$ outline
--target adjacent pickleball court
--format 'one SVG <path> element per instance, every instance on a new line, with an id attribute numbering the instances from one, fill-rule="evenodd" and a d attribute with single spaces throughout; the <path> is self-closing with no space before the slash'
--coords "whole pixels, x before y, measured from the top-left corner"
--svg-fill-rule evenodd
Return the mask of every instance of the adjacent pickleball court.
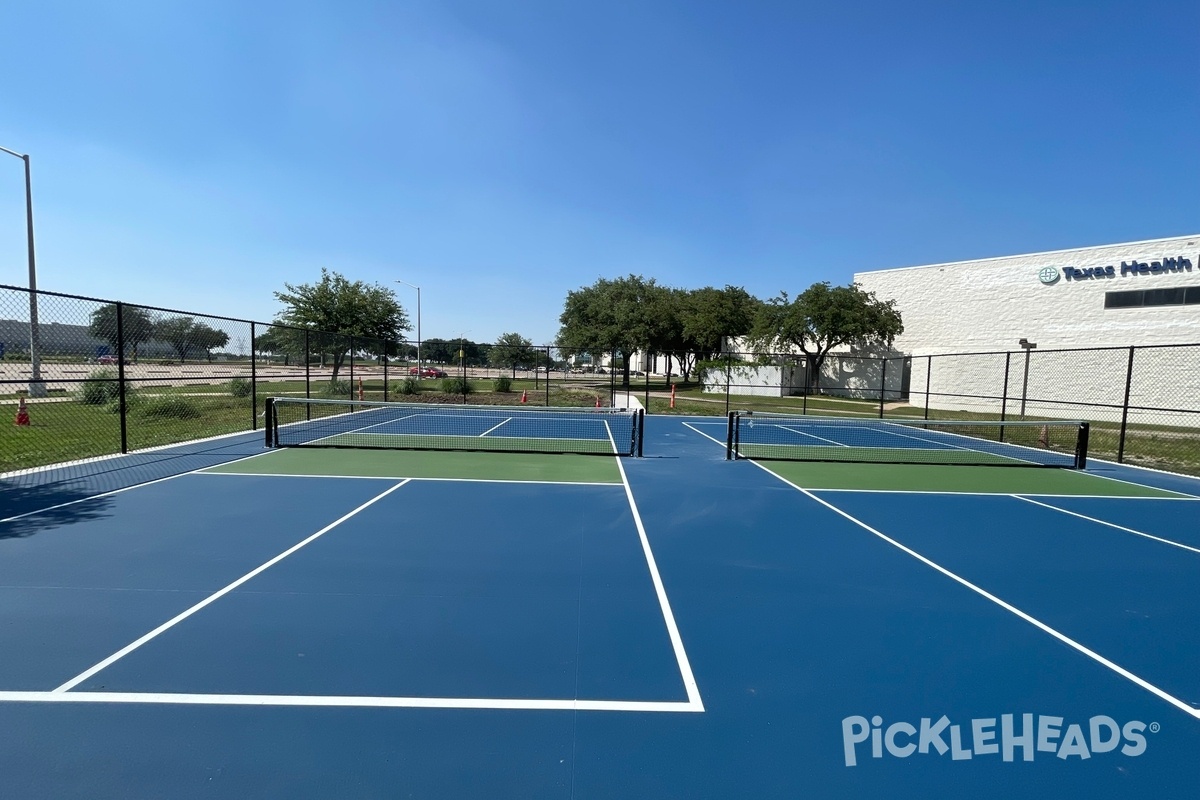
<path id="1" fill-rule="evenodd" d="M 584 417 L 565 438 L 548 422 L 499 410 L 453 423 L 427 414 L 438 436 L 492 437 L 484 422 L 502 414 L 515 435 L 594 441 L 591 420 L 605 420 L 609 455 L 439 451 L 328 446 L 327 435 L 425 436 L 357 409 L 329 415 L 358 429 L 312 432 L 310 446 L 244 450 L 248 437 L 232 442 L 228 463 L 0 520 L 0 749 L 0 784 L 10 796 L 843 797 L 1006 796 L 1186 796 L 1200 776 L 1191 754 L 1200 743 L 1196 578 L 1200 572 L 1200 486 L 1188 479 L 1091 462 L 1088 469 L 728 459 L 728 420 L 651 417 L 627 433 L 645 457 L 614 455 L 613 413 Z"/>

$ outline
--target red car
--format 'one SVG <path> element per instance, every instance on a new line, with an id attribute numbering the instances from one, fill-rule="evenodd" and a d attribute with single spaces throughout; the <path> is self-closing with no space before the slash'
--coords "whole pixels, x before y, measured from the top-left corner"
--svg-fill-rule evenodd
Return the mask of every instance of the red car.
<path id="1" fill-rule="evenodd" d="M 420 369 L 420 373 L 421 377 L 440 378 L 448 377 L 445 371 L 435 368 L 426 366 Z M 410 367 L 409 374 L 413 376 L 418 376 L 418 367 Z"/>

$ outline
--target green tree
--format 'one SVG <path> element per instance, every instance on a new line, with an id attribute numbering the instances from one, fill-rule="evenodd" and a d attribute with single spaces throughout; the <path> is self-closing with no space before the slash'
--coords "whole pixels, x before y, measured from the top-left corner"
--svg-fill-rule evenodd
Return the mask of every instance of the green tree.
<path id="1" fill-rule="evenodd" d="M 494 344 L 488 349 L 488 359 L 490 364 L 499 367 L 511 368 L 514 379 L 517 367 L 528 367 L 533 357 L 532 341 L 515 332 L 503 333 Z"/>
<path id="2" fill-rule="evenodd" d="M 136 361 L 138 345 L 151 339 L 154 334 L 155 323 L 148 313 L 139 307 L 126 305 L 106 304 L 94 310 L 90 315 L 89 334 L 110 344 L 112 352 L 122 359 L 126 358 L 125 350 L 131 350 Z M 118 339 L 118 313 L 120 313 L 120 325 L 121 337 Z"/>
<path id="3" fill-rule="evenodd" d="M 682 323 L 683 359 L 685 374 L 690 373 L 697 359 L 714 359 L 723 349 L 724 343 L 727 339 L 745 336 L 752 331 L 760 302 L 742 288 L 727 285 L 722 289 L 707 287 L 687 292 L 681 303 L 680 318 Z"/>
<path id="4" fill-rule="evenodd" d="M 182 364 L 190 352 L 197 350 L 204 352 L 211 362 L 211 351 L 228 343 L 229 338 L 227 333 L 213 328 L 202 322 L 197 322 L 193 317 L 175 317 L 158 321 L 154 329 L 154 338 L 170 345 L 176 352 Z"/>
<path id="5" fill-rule="evenodd" d="M 591 286 L 569 292 L 560 319 L 560 329 L 555 343 L 559 348 L 576 352 L 607 353 L 619 355 L 623 374 L 623 384 L 627 386 L 629 379 L 629 357 L 636 351 L 663 352 L 670 348 L 674 320 L 670 314 L 672 290 L 658 285 L 654 280 L 632 275 L 614 280 L 600 279 Z"/>
<path id="6" fill-rule="evenodd" d="M 808 363 L 808 379 L 812 387 L 819 389 L 819 377 L 825 358 L 833 348 L 853 343 L 862 345 L 879 344 L 890 346 L 903 329 L 901 316 L 893 300 L 881 301 L 871 292 L 863 291 L 857 284 L 833 287 L 827 281 L 814 284 L 792 300 L 785 291 L 760 307 L 749 340 L 757 352 L 766 353 L 788 347 L 797 349 L 805 355 Z"/>
<path id="7" fill-rule="evenodd" d="M 310 350 L 331 357 L 333 366 L 331 381 L 335 381 L 346 356 L 354 349 L 384 356 L 385 343 L 397 341 L 411 327 L 404 309 L 397 302 L 393 291 L 385 287 L 349 280 L 340 274 L 322 269 L 320 281 L 314 284 L 285 285 L 285 291 L 273 294 L 286 307 L 274 318 L 277 324 L 322 331 L 324 335 L 309 337 Z"/>

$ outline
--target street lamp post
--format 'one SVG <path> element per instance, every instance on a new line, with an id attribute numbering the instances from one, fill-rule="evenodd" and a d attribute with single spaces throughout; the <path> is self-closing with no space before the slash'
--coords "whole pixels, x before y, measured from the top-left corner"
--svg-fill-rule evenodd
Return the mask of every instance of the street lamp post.
<path id="1" fill-rule="evenodd" d="M 418 342 L 417 347 L 418 369 L 417 374 L 419 379 L 421 376 L 421 346 L 422 342 L 421 335 L 421 288 L 415 285 L 402 280 L 397 279 L 395 282 L 408 286 L 415 289 L 417 293 L 417 332 Z"/>
<path id="2" fill-rule="evenodd" d="M 0 146 L 0 151 L 21 159 L 24 163 L 27 228 L 27 240 L 30 316 L 30 351 L 31 377 L 29 385 L 29 393 L 31 397 L 43 397 L 47 394 L 45 385 L 41 379 L 40 342 L 38 316 L 37 293 L 31 182 L 30 157 L 26 154 L 18 153 Z"/>
<path id="3" fill-rule="evenodd" d="M 1030 351 L 1036 348 L 1037 344 L 1029 341 L 1025 338 L 1021 338 L 1018 343 L 1020 347 L 1024 349 L 1025 353 L 1024 364 L 1022 394 L 1020 413 L 1022 420 L 1025 416 L 1030 357 Z"/>

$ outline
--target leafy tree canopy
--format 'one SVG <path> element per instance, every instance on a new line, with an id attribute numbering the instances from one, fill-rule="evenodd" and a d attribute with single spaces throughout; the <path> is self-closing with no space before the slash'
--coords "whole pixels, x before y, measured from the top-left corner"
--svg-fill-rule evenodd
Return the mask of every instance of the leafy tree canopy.
<path id="1" fill-rule="evenodd" d="M 901 316 L 893 300 L 881 301 L 871 292 L 864 291 L 856 284 L 835 287 L 826 282 L 818 282 L 793 299 L 784 291 L 760 307 L 749 340 L 753 349 L 763 353 L 790 347 L 797 349 L 807 356 L 811 364 L 810 375 L 818 375 L 826 355 L 833 348 L 850 344 L 882 344 L 890 346 L 903 329 Z"/>
<path id="2" fill-rule="evenodd" d="M 501 335 L 488 351 L 488 360 L 493 366 L 512 368 L 514 376 L 517 368 L 529 365 L 533 357 L 532 342 L 527 338 L 515 332 L 509 332 Z"/>
<path id="3" fill-rule="evenodd" d="M 228 334 L 212 327 L 191 317 L 175 317 L 158 321 L 154 327 L 153 338 L 171 345 L 179 357 L 181 363 L 186 359 L 189 352 L 196 350 L 203 352 L 211 359 L 211 351 L 215 348 L 224 346 L 229 340 Z"/>
<path id="4" fill-rule="evenodd" d="M 108 343 L 115 354 L 123 358 L 122 343 L 126 349 L 133 349 L 135 354 L 138 345 L 152 338 L 154 334 L 155 324 L 150 315 L 139 307 L 126 305 L 106 304 L 91 312 L 89 334 Z M 120 312 L 121 332 L 122 336 L 118 339 L 118 312 Z"/>
<path id="5" fill-rule="evenodd" d="M 628 382 L 628 356 L 636 351 L 663 352 L 670 349 L 677 335 L 678 318 L 674 311 L 673 290 L 659 285 L 652 279 L 631 275 L 614 280 L 600 278 L 594 285 L 569 292 L 560 319 L 560 328 L 556 341 L 557 346 L 563 350 L 596 354 L 617 353 L 623 356 L 625 382 Z"/>
<path id="6" fill-rule="evenodd" d="M 285 285 L 285 291 L 273 294 L 286 307 L 274 318 L 277 324 L 306 328 L 338 335 L 309 336 L 310 351 L 327 353 L 333 357 L 332 379 L 336 380 L 337 374 L 351 346 L 350 337 L 355 337 L 354 348 L 384 355 L 389 348 L 385 343 L 403 338 L 402 334 L 411 328 L 407 315 L 396 299 L 393 291 L 385 287 L 349 280 L 340 274 L 322 269 L 320 281 L 314 284 Z"/>

